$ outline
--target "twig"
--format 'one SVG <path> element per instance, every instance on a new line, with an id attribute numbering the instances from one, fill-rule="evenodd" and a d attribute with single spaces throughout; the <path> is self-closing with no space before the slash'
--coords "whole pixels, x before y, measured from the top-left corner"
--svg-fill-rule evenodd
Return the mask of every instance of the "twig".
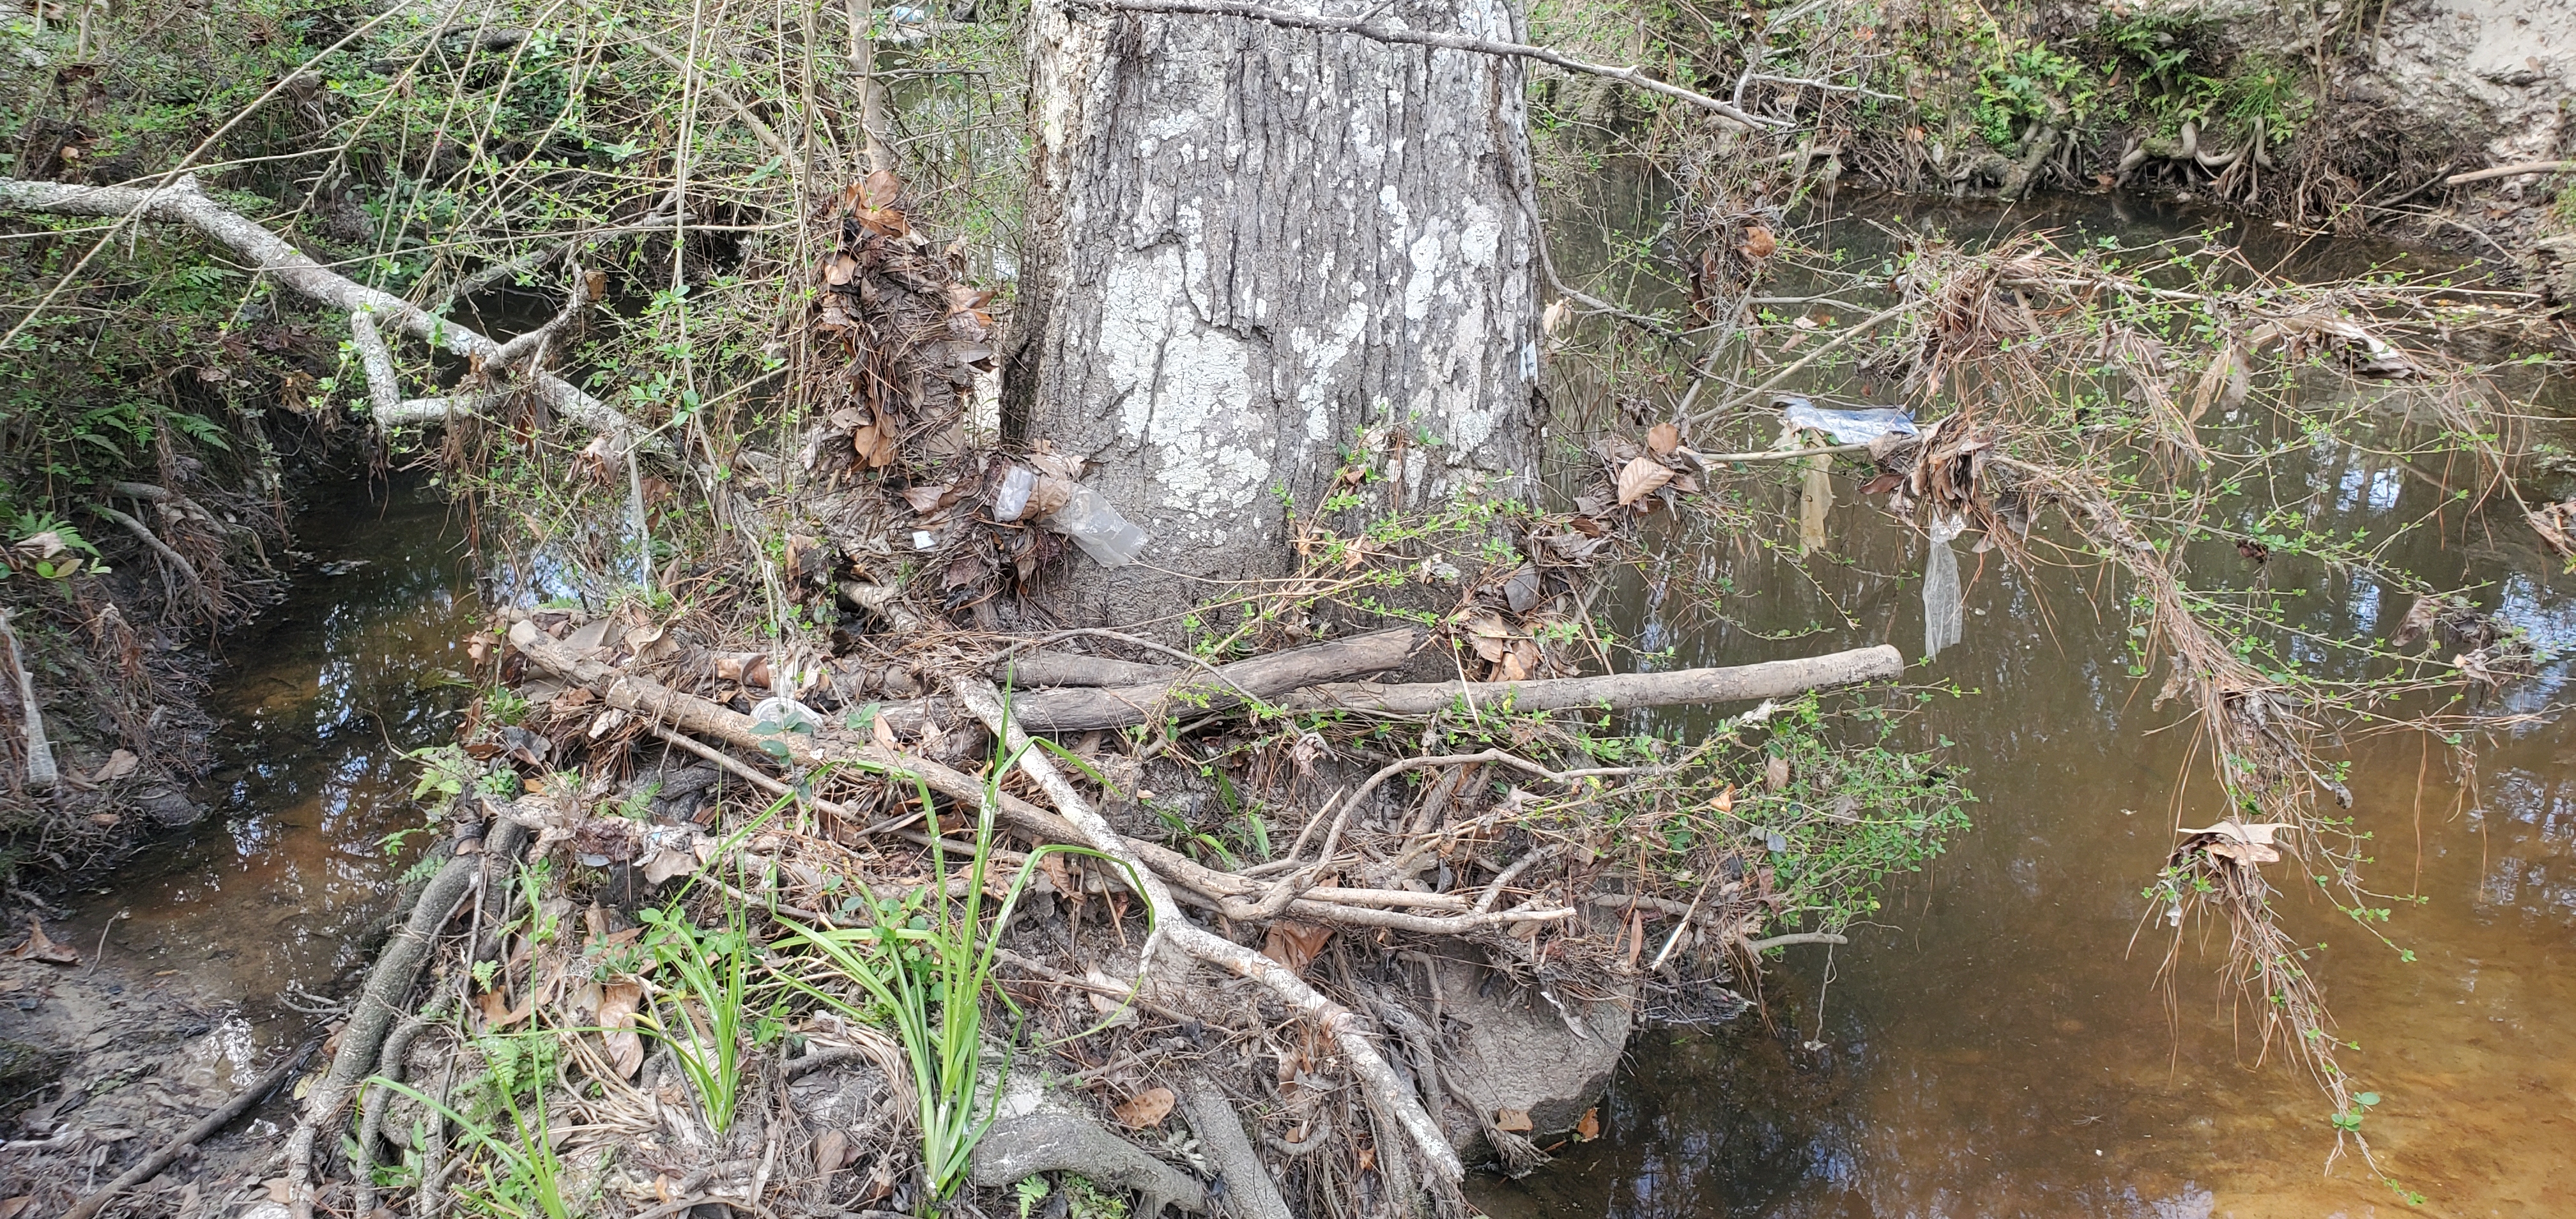
<path id="1" fill-rule="evenodd" d="M 1076 0 L 1097 7 L 1151 13 L 1229 16 L 1260 21 L 1279 27 L 1351 34 L 1378 41 L 1532 59 L 1571 71 L 1601 76 L 1684 101 L 1743 129 L 1787 128 L 1790 124 L 1755 116 L 1731 104 L 1651 77 L 1634 67 L 1615 67 L 1579 60 L 1545 47 L 1480 39 L 1458 34 L 1388 28 L 1356 20 L 1335 19 L 1265 8 L 1232 0 Z"/>
<path id="2" fill-rule="evenodd" d="M 1880 99 L 1903 102 L 1909 99 L 1856 85 L 1843 85 L 1815 79 L 1798 78 L 1762 73 L 1745 73 L 1742 79 L 1746 81 L 1765 81 L 1817 89 L 1822 91 L 1854 93 Z"/>
<path id="3" fill-rule="evenodd" d="M 2519 163 L 2453 175 L 2443 180 L 2445 185 L 2457 186 L 2495 179 L 2532 174 L 2551 174 L 2576 172 L 2576 160 L 2551 160 Z"/>

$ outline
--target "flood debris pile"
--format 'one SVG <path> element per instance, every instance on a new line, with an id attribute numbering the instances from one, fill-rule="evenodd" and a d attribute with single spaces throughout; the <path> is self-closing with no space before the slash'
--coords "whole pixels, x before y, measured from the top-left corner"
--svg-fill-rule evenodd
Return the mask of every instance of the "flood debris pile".
<path id="1" fill-rule="evenodd" d="M 1548 715 L 1553 682 L 1446 685 L 1446 704 L 1421 712 L 1406 687 L 1349 680 L 1401 665 L 1429 634 L 1403 627 L 1215 664 L 1120 657 L 1114 636 L 1075 633 L 1005 655 L 992 637 L 921 631 L 923 695 L 868 701 L 831 661 L 800 688 L 629 609 L 600 616 L 545 610 L 509 621 L 486 653 L 525 701 L 484 715 L 436 761 L 452 848 L 380 961 L 308 1098 L 287 1166 L 289 1204 L 336 1210 L 463 1196 L 659 1215 L 711 1200 L 788 1215 L 919 1209 L 964 1188 L 1132 1190 L 1141 1205 L 1283 1214 L 1409 1212 L 1418 1189 L 1448 1197 L 1469 1163 L 1525 1171 L 1561 1140 L 1599 1132 L 1590 1107 L 1636 1023 L 1720 1021 L 1744 1005 L 1728 983 L 1768 949 L 1835 938 L 1880 871 L 1912 861 L 1957 820 L 1957 787 L 1910 757 L 1829 749 L 1809 687 L 1892 672 L 1893 654 L 1700 673 L 1730 700 L 1771 697 L 1693 747 L 1603 734 L 1594 717 L 1617 693 Z"/>

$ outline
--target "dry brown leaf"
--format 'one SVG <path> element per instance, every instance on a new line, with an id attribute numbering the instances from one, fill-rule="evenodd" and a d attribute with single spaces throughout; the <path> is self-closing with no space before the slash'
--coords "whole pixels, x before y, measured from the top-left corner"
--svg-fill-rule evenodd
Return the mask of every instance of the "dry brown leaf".
<path id="1" fill-rule="evenodd" d="M 1760 225 L 1749 225 L 1746 230 L 1744 241 L 1736 248 L 1749 258 L 1758 260 L 1770 257 L 1777 249 L 1777 239 L 1771 231 Z"/>
<path id="2" fill-rule="evenodd" d="M 646 860 L 644 866 L 644 875 L 649 883 L 657 886 L 694 870 L 698 863 L 692 854 L 678 850 L 660 849 Z"/>
<path id="3" fill-rule="evenodd" d="M 916 486 L 905 489 L 901 495 L 917 514 L 928 514 L 937 510 L 953 487 L 953 482 Z"/>
<path id="4" fill-rule="evenodd" d="M 287 1204 L 292 1196 L 292 1183 L 289 1177 L 282 1176 L 265 1180 L 262 1184 L 271 1202 L 281 1205 Z"/>
<path id="5" fill-rule="evenodd" d="M 1619 471 L 1616 480 L 1617 504 L 1628 507 L 1672 481 L 1675 472 L 1648 457 L 1642 455 L 1633 459 Z"/>
<path id="6" fill-rule="evenodd" d="M 860 184 L 857 200 L 860 205 L 872 209 L 881 209 L 892 205 L 901 192 L 902 182 L 891 170 L 880 168 L 867 175 Z"/>
<path id="7" fill-rule="evenodd" d="M 1552 337 L 1560 333 L 1571 320 L 1573 315 L 1573 309 L 1570 299 L 1561 298 L 1547 305 L 1542 314 L 1542 327 L 1545 334 Z"/>
<path id="8" fill-rule="evenodd" d="M 1590 1141 L 1598 1138 L 1600 1133 L 1599 1111 L 1597 1106 L 1586 1111 L 1579 1120 L 1574 1131 L 1575 1137 L 1580 1141 Z"/>
<path id="9" fill-rule="evenodd" d="M 0 1200 L 0 1219 L 16 1219 L 30 1208 L 34 1200 L 34 1195 L 21 1195 L 16 1197 Z"/>
<path id="10" fill-rule="evenodd" d="M 828 1128 L 815 1139 L 814 1156 L 816 1169 L 827 1176 L 844 1166 L 849 1150 L 848 1136 L 839 1128 Z"/>
<path id="11" fill-rule="evenodd" d="M 1662 422 L 1647 431 L 1646 442 L 1649 453 L 1658 458 L 1670 455 L 1680 447 L 1680 434 L 1676 425 L 1670 422 Z"/>
<path id="12" fill-rule="evenodd" d="M 1497 1111 L 1495 1123 L 1496 1128 L 1504 1132 L 1525 1134 L 1531 1132 L 1534 1128 L 1530 1115 L 1525 1110 L 1505 1108 Z"/>
<path id="13" fill-rule="evenodd" d="M 106 782 L 121 778 L 133 773 L 139 765 L 139 757 L 128 750 L 119 748 L 114 750 L 106 761 L 89 775 L 89 782 L 94 784 Z"/>
<path id="14" fill-rule="evenodd" d="M 874 741 L 879 747 L 891 753 L 899 750 L 899 742 L 886 717 L 880 714 L 871 719 L 871 734 Z"/>
<path id="15" fill-rule="evenodd" d="M 1719 813 L 1730 813 L 1733 808 L 1736 789 L 1734 785 L 1728 784 L 1711 802 L 1711 806 Z"/>
<path id="16" fill-rule="evenodd" d="M 1765 785 L 1774 791 L 1783 790 L 1788 784 L 1792 776 L 1791 765 L 1786 757 L 1774 755 L 1767 761 L 1765 771 Z"/>
<path id="17" fill-rule="evenodd" d="M 1169 1088 L 1156 1087 L 1136 1094 L 1127 1101 L 1115 1107 L 1113 1114 L 1122 1124 L 1132 1129 L 1144 1129 L 1159 1125 L 1174 1108 L 1176 1098 Z"/>
<path id="18" fill-rule="evenodd" d="M 477 1003 L 484 1017 L 487 1029 L 506 1028 L 526 1019 L 533 1013 L 535 1002 L 533 994 L 516 1009 L 511 1009 L 504 994 L 497 990 L 485 992 Z"/>
<path id="19" fill-rule="evenodd" d="M 631 1077 L 643 1062 L 644 1052 L 640 1037 L 634 1030 L 643 995 L 641 983 L 628 979 L 605 987 L 601 993 L 599 1018 L 611 1065 L 621 1079 Z"/>
<path id="20" fill-rule="evenodd" d="M 18 958 L 57 964 L 77 964 L 80 958 L 75 948 L 51 940 L 44 931 L 38 918 L 32 914 L 28 918 L 30 932 L 28 940 L 12 954 Z"/>
<path id="21" fill-rule="evenodd" d="M 1263 954 L 1289 970 L 1302 976 L 1305 969 L 1326 945 L 1333 934 L 1332 927 L 1280 919 L 1271 924 L 1263 948 Z"/>
<path id="22" fill-rule="evenodd" d="M 117 814 L 108 812 L 92 813 L 87 820 L 103 828 L 112 828 L 121 822 L 121 817 Z"/>

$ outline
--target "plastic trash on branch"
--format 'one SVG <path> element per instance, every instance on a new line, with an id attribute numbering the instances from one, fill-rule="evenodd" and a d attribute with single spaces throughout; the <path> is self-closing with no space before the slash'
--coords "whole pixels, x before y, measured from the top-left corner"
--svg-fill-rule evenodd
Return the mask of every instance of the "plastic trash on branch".
<path id="1" fill-rule="evenodd" d="M 1840 444 L 1865 444 L 1889 435 L 1919 435 L 1909 412 L 1899 407 L 1875 407 L 1844 409 L 1818 408 L 1804 397 L 1782 396 L 1774 400 L 1774 405 L 1784 408 L 1784 422 L 1790 426 L 1823 432 Z"/>
<path id="2" fill-rule="evenodd" d="M 1007 522 L 1033 518 L 1040 527 L 1068 538 L 1103 567 L 1119 567 L 1134 561 L 1152 535 L 1126 519 L 1103 495 L 1086 485 L 1015 464 L 1004 471 L 990 507 L 994 520 Z"/>
<path id="3" fill-rule="evenodd" d="M 1943 648 L 1960 642 L 1963 628 L 1963 598 L 1955 556 L 1951 544 L 1965 529 L 1965 518 L 1935 516 L 1929 527 L 1929 548 L 1926 565 L 1923 597 L 1925 610 L 1925 659 L 1934 659 Z"/>

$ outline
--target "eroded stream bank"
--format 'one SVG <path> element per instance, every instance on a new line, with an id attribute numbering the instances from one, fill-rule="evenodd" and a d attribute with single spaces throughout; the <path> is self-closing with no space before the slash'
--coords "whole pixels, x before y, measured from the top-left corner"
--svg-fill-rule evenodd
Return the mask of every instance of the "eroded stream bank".
<path id="1" fill-rule="evenodd" d="M 2126 616 L 2083 578 L 2029 576 L 1960 546 L 1970 617 L 1965 641 L 1922 676 L 1974 692 L 1928 705 L 1923 726 L 1952 741 L 1980 796 L 1979 823 L 1842 950 L 1802 947 L 1765 982 L 1768 1013 L 1709 1037 L 1643 1037 L 1601 1115 L 1604 1137 L 1518 1184 L 1486 1183 L 1477 1200 L 1502 1215 L 2310 1214 L 2394 1209 L 2376 1182 L 2316 1172 L 2331 1139 L 2314 1092 L 2278 1065 L 2256 1068 L 2209 989 L 2216 958 L 2186 955 L 2171 1015 L 2153 988 L 2161 928 L 2138 891 L 2180 826 L 2212 819 L 2180 740 L 2124 667 Z M 231 642 L 215 700 L 224 765 L 199 793 L 219 810 L 196 836 L 137 863 L 57 930 L 85 956 L 76 969 L 9 961 L 0 1036 L 51 1028 L 77 1047 L 62 1118 L 147 1138 L 225 1095 L 240 1067 L 297 1042 L 311 1022 L 282 999 L 341 994 L 372 948 L 391 884 L 420 844 L 387 855 L 382 836 L 420 824 L 406 751 L 452 740 L 464 636 L 485 622 L 445 507 L 415 489 L 333 505 L 305 518 L 300 535 L 316 554 L 292 601 Z M 2392 929 L 2418 960 L 2330 930 L 2330 998 L 2385 1099 L 2371 1120 L 2383 1153 L 2437 1214 L 2532 1213 L 2564 1198 L 2571 1041 L 2550 1017 L 2571 999 L 2564 944 L 2576 914 L 2568 862 L 2576 781 L 2561 727 L 2542 722 L 2490 749 L 2473 792 L 2434 750 L 2365 748 L 2353 780 L 2360 814 L 2429 901 Z M 1621 626 L 1681 667 L 1890 641 L 1915 654 L 1921 625 L 1919 535 L 1889 525 L 1844 479 L 1815 583 L 1763 550 L 1712 551 L 1708 567 L 1630 596 Z M 2554 649 L 2576 634 L 2555 565 L 2517 532 L 2459 550 L 2423 534 L 2403 565 L 2466 585 L 2493 580 L 2498 603 Z M 2402 463 L 2327 450 L 2298 470 L 2319 525 L 2367 529 L 2435 512 L 2445 489 Z M 1944 205 L 1892 218 L 1987 234 L 2030 222 L 2172 235 L 2173 219 L 2080 206 L 2033 212 Z M 2405 603 L 2387 588 L 2326 585 L 2300 621 L 2323 637 L 2384 637 Z M 2350 246 L 2324 252 L 2345 274 L 2393 251 Z M 2566 678 L 2553 667 L 2514 695 L 2537 708 Z M 277 1128 L 254 1123 L 229 1143 L 265 1152 Z M 1658 731 L 1694 738 L 1707 720 L 1671 715 Z M 256 1160 L 227 1178 L 246 1192 Z"/>

